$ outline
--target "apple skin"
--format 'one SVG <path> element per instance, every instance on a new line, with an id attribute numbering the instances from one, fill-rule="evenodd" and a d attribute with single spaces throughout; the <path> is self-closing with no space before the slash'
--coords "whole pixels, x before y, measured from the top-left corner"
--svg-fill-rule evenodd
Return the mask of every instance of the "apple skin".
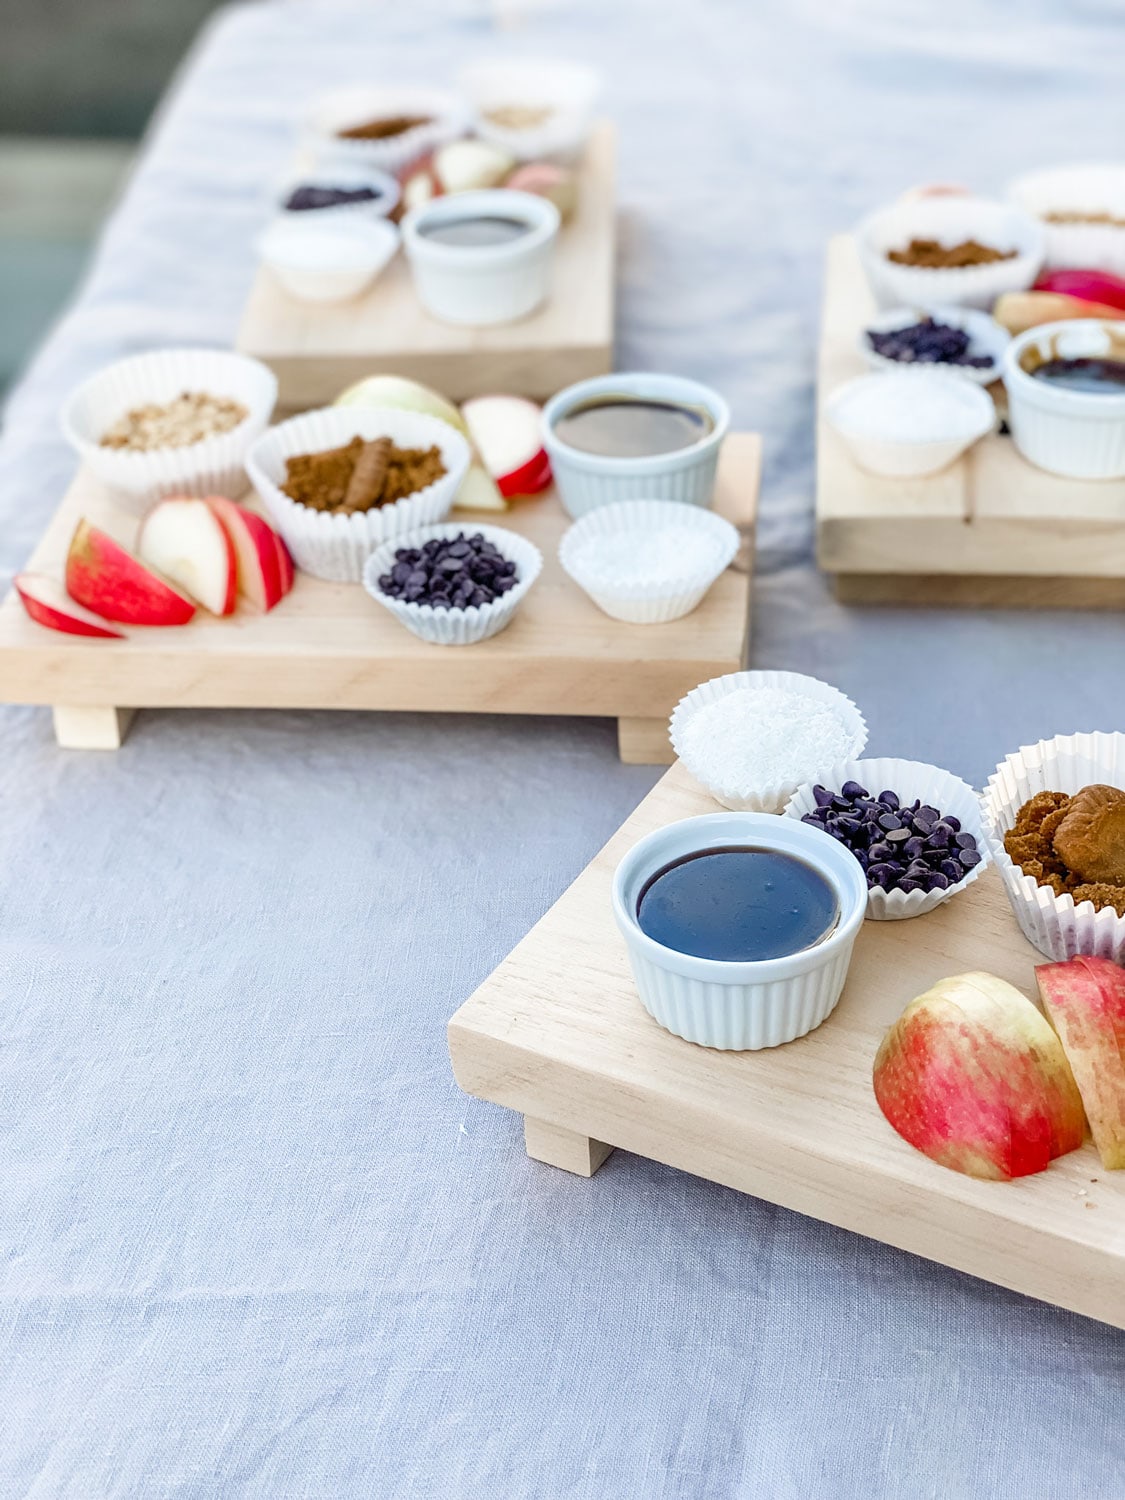
<path id="1" fill-rule="evenodd" d="M 944 1166 L 981 1179 L 1006 1180 L 1044 1170 L 1052 1158 L 1080 1147 L 1086 1130 L 1081 1098 L 1059 1040 L 1033 1003 L 1011 985 L 986 973 L 970 973 L 947 978 L 908 1005 L 879 1048 L 872 1076 L 877 1102 L 891 1126 L 919 1151 Z"/>
<path id="2" fill-rule="evenodd" d="M 206 502 L 224 528 L 234 548 L 236 571 L 237 591 L 263 612 L 269 612 L 284 596 L 281 562 L 276 532 L 265 520 L 254 512 L 222 496 L 207 496 Z"/>
<path id="3" fill-rule="evenodd" d="M 24 573 L 16 575 L 13 581 L 16 592 L 30 618 L 39 624 L 60 632 L 87 637 L 125 639 L 123 632 L 114 629 L 80 604 L 70 599 L 60 583 L 55 579 L 42 574 Z"/>
<path id="4" fill-rule="evenodd" d="M 287 546 L 284 540 L 279 533 L 273 532 L 278 555 L 279 573 L 283 594 L 287 594 L 292 590 L 295 580 L 295 566 Z"/>
<path id="5" fill-rule="evenodd" d="M 539 494 L 552 484 L 550 461 L 540 437 L 542 409 L 527 398 L 496 393 L 473 397 L 463 403 L 461 413 L 476 451 L 505 499 Z M 513 448 L 517 461 L 511 468 Z"/>
<path id="6" fill-rule="evenodd" d="M 65 576 L 67 592 L 79 603 L 106 619 L 127 624 L 154 626 L 184 625 L 195 615 L 195 605 L 110 536 L 83 518 L 78 523 L 68 551 Z"/>
<path id="7" fill-rule="evenodd" d="M 1102 1165 L 1111 1170 L 1125 1168 L 1125 970 L 1105 958 L 1078 956 L 1066 962 L 1039 965 L 1035 972 L 1044 1009 L 1060 1040 L 1076 1079 Z"/>

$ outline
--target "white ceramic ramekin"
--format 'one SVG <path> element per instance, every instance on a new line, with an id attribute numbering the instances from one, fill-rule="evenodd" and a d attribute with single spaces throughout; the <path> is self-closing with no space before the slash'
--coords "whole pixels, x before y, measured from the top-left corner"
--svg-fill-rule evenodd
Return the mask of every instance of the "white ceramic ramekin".
<path id="1" fill-rule="evenodd" d="M 1125 166 L 1120 163 L 1094 163 L 1052 168 L 1023 175 L 1009 185 L 1006 197 L 1044 222 L 1046 248 L 1045 264 L 1050 268 L 1102 269 L 1125 276 Z M 1106 214 L 1124 222 L 1115 224 L 1085 222 L 1057 223 L 1048 221 L 1046 215 L 1061 212 L 1084 214 Z"/>
<path id="2" fill-rule="evenodd" d="M 277 216 L 258 239 L 258 255 L 287 292 L 298 300 L 321 303 L 343 302 L 359 296 L 370 286 L 396 254 L 400 237 L 396 226 L 380 216 L 310 212 L 306 214 L 282 214 Z"/>
<path id="3" fill-rule="evenodd" d="M 312 166 L 308 171 L 291 176 L 280 191 L 276 203 L 277 212 L 292 218 L 295 222 L 318 221 L 343 216 L 387 218 L 395 211 L 401 198 L 401 189 L 398 179 L 385 171 L 338 161 L 323 167 Z M 347 189 L 369 188 L 378 194 L 377 198 L 316 208 L 290 209 L 287 204 L 294 191 L 302 186 Z"/>
<path id="4" fill-rule="evenodd" d="M 395 174 L 437 147 L 463 134 L 468 124 L 468 109 L 455 94 L 429 88 L 352 86 L 334 90 L 313 100 L 305 115 L 302 132 L 306 143 L 323 160 L 343 161 Z M 427 117 L 429 122 L 392 137 L 366 140 L 342 138 L 337 132 L 380 118 L 400 117 Z"/>
<path id="5" fill-rule="evenodd" d="M 711 505 L 721 445 L 729 427 L 730 415 L 726 402 L 713 389 L 693 380 L 671 375 L 625 372 L 583 380 L 557 393 L 545 406 L 542 419 L 543 437 L 562 504 L 570 516 L 577 520 L 593 509 L 626 499 L 666 500 L 706 507 Z M 555 435 L 555 423 L 570 410 L 598 396 L 631 396 L 706 408 L 713 421 L 712 431 L 702 440 L 682 449 L 642 458 L 608 457 L 589 453 L 566 444 Z"/>
<path id="6" fill-rule="evenodd" d="M 418 637 L 433 644 L 453 646 L 471 645 L 494 636 L 507 627 L 520 604 L 541 572 L 542 556 L 538 549 L 523 536 L 503 528 L 478 524 L 447 523 L 423 528 L 383 545 L 368 558 L 363 575 L 364 587 L 369 594 Z M 465 609 L 439 609 L 427 604 L 410 603 L 382 593 L 378 579 L 392 568 L 397 549 L 419 547 L 426 541 L 437 538 L 454 538 L 462 534 L 469 536 L 480 534 L 497 548 L 505 558 L 516 563 L 518 581 L 513 588 L 488 604 Z"/>
<path id="7" fill-rule="evenodd" d="M 993 400 L 983 388 L 937 367 L 899 367 L 847 381 L 833 392 L 824 405 L 824 417 L 843 442 L 857 464 L 874 474 L 892 477 L 920 477 L 941 471 L 996 426 L 997 416 Z M 893 387 L 922 404 L 930 391 L 941 393 L 944 400 L 954 397 L 963 416 L 956 431 L 951 426 L 948 437 L 907 440 L 890 432 L 880 433 L 867 424 L 860 425 L 848 405 L 858 393 L 882 386 L 889 391 Z"/>
<path id="8" fill-rule="evenodd" d="M 1044 325 L 1019 335 L 1010 345 L 1004 361 L 1004 381 L 1009 401 L 1009 425 L 1018 450 L 1033 464 L 1052 473 L 1075 479 L 1105 479 L 1125 477 L 1125 387 L 1119 394 L 1095 395 L 1066 389 L 1028 374 L 1019 363 L 1025 352 L 1033 348 L 1043 358 L 1097 356 L 1113 352 L 1113 357 L 1121 358 L 1125 344 L 1113 340 L 1122 336 L 1122 325 L 1093 319 L 1079 319 Z"/>
<path id="9" fill-rule="evenodd" d="M 678 703 L 670 719 L 670 739 L 676 753 L 691 774 L 718 802 L 730 809 L 779 814 L 800 785 L 817 779 L 843 758 L 859 758 L 867 742 L 867 725 L 855 704 L 835 687 L 807 675 L 787 671 L 755 670 L 729 674 L 709 680 L 691 691 Z M 746 777 L 733 784 L 720 783 L 711 775 L 704 759 L 694 752 L 685 737 L 689 725 L 701 710 L 729 694 L 745 689 L 775 689 L 810 700 L 835 714 L 851 738 L 850 757 L 833 756 L 827 766 L 814 768 L 795 759 L 798 770 L 789 780 L 759 785 Z"/>
<path id="10" fill-rule="evenodd" d="M 351 406 L 326 408 L 302 414 L 272 428 L 255 443 L 247 458 L 247 473 L 300 569 L 333 582 L 361 582 L 367 557 L 384 542 L 446 518 L 468 466 L 470 455 L 466 439 L 448 424 L 430 415 L 389 408 Z M 350 515 L 323 513 L 295 502 L 279 488 L 286 480 L 286 458 L 342 447 L 356 436 L 369 440 L 388 435 L 399 448 L 439 448 L 447 473 L 434 483 L 390 505 Z"/>
<path id="11" fill-rule="evenodd" d="M 119 504 L 135 514 L 142 514 L 165 496 L 221 494 L 236 499 L 246 488 L 244 461 L 251 446 L 267 426 L 276 400 L 277 379 L 267 366 L 254 359 L 226 350 L 180 347 L 137 355 L 112 363 L 79 386 L 68 398 L 61 413 L 62 433 L 96 477 L 114 491 Z M 153 403 L 167 403 L 186 391 L 232 398 L 247 408 L 248 415 L 235 429 L 188 445 L 140 452 L 100 446 L 100 437 L 128 411 Z"/>
<path id="12" fill-rule="evenodd" d="M 694 610 L 737 553 L 741 541 L 736 527 L 712 511 L 668 501 L 633 500 L 600 507 L 573 524 L 562 537 L 557 556 L 564 570 L 604 613 L 616 619 L 639 624 L 656 624 L 678 619 Z M 680 561 L 670 568 L 624 578 L 597 566 L 597 548 L 604 543 L 689 531 L 698 536 L 706 560 L 693 564 Z"/>
<path id="13" fill-rule="evenodd" d="M 434 318 L 457 325 L 484 326 L 514 321 L 534 311 L 549 295 L 555 246 L 561 218 L 554 204 L 536 195 L 501 189 L 448 194 L 412 209 L 402 222 L 403 241 L 420 302 Z M 529 231 L 509 242 L 490 246 L 453 246 L 434 241 L 423 232 L 427 227 L 477 216 L 493 216 L 524 220 Z"/>
<path id="14" fill-rule="evenodd" d="M 625 942 L 641 1002 L 659 1024 L 687 1041 L 722 1050 L 755 1050 L 781 1045 L 804 1035 L 820 1025 L 834 1009 L 843 988 L 855 940 L 866 911 L 866 880 L 858 863 L 845 847 L 819 830 L 795 821 L 741 811 L 690 818 L 658 830 L 639 841 L 624 857 L 615 872 L 612 895 L 614 915 Z M 813 947 L 789 956 L 757 962 L 727 962 L 698 958 L 666 947 L 642 932 L 637 919 L 638 900 L 648 878 L 690 852 L 726 846 L 762 848 L 787 853 L 810 864 L 831 883 L 838 897 L 839 917 L 833 932 Z"/>
<path id="15" fill-rule="evenodd" d="M 1015 205 L 966 196 L 929 196 L 901 200 L 868 216 L 857 228 L 857 249 L 873 294 L 881 308 L 907 307 L 968 306 L 988 309 L 1000 294 L 1030 288 L 1043 262 L 1045 233 L 1039 221 Z M 1015 258 L 956 269 L 925 268 L 898 264 L 887 259 L 887 251 L 906 247 L 913 238 L 934 239 L 948 247 L 971 238 L 998 250 L 1017 250 Z"/>
<path id="16" fill-rule="evenodd" d="M 935 370 L 986 385 L 999 378 L 1003 356 L 1012 336 L 991 315 L 978 309 L 951 307 L 917 308 L 894 308 L 870 319 L 858 337 L 857 346 L 861 355 L 871 368 L 878 371 Z M 964 330 L 970 337 L 970 354 L 989 358 L 988 366 L 978 367 L 946 363 L 916 364 L 887 358 L 875 352 L 868 337 L 870 331 L 885 333 L 915 325 L 927 314 L 944 326 Z"/>
<path id="17" fill-rule="evenodd" d="M 474 133 L 520 161 L 570 161 L 580 152 L 590 133 L 600 82 L 599 75 L 588 67 L 541 58 L 505 58 L 473 64 L 460 71 L 457 82 L 472 106 Z M 513 107 L 548 107 L 552 113 L 538 125 L 521 128 L 501 125 L 486 117 L 490 109 Z"/>
<path id="18" fill-rule="evenodd" d="M 873 798 L 888 789 L 896 793 L 904 805 L 917 800 L 959 820 L 962 832 L 974 836 L 981 859 L 958 883 L 943 890 L 906 892 L 873 886 L 868 889 L 867 918 L 875 920 L 900 920 L 925 914 L 972 884 L 987 867 L 990 857 L 977 793 L 965 781 L 940 768 L 926 763 L 892 758 L 842 761 L 816 783 L 838 792 L 849 780 L 863 786 Z M 784 816 L 799 819 L 816 808 L 812 782 L 801 787 L 785 807 Z"/>
<path id="19" fill-rule="evenodd" d="M 998 765 L 981 799 L 987 839 L 1014 914 L 1026 938 L 1045 956 L 1061 963 L 1077 954 L 1107 958 L 1125 965 L 1125 919 L 1109 906 L 1097 910 L 1089 900 L 1077 904 L 1069 893 L 1061 897 L 1021 871 L 1004 849 L 1004 836 L 1013 828 L 1021 806 L 1041 791 L 1055 791 L 1073 795 L 1092 783 L 1125 788 L 1125 734 L 1118 732 L 1090 732 L 1059 736 L 1021 748 Z"/>

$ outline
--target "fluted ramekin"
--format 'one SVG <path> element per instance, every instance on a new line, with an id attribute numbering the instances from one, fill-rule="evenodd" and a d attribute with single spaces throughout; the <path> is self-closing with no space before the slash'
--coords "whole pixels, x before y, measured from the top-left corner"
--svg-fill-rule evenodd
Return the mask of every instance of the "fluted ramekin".
<path id="1" fill-rule="evenodd" d="M 794 820 L 753 813 L 731 812 L 689 818 L 648 834 L 625 855 L 615 872 L 612 895 L 614 915 L 625 942 L 641 1003 L 662 1027 L 690 1042 L 723 1050 L 757 1050 L 787 1043 L 817 1028 L 835 1008 L 843 988 L 854 944 L 866 910 L 867 891 L 864 873 L 848 849 L 821 831 Z M 834 887 L 839 909 L 837 924 L 822 941 L 793 955 L 756 962 L 727 962 L 695 957 L 664 946 L 643 932 L 636 917 L 640 894 L 649 877 L 690 853 L 707 849 L 749 846 L 790 854 L 812 866 Z"/>
<path id="2" fill-rule="evenodd" d="M 1033 328 L 1015 338 L 1005 354 L 1003 377 L 1008 396 L 1008 419 L 1015 445 L 1028 461 L 1049 472 L 1074 479 L 1109 479 L 1125 477 L 1125 388 L 1102 395 L 1068 389 L 1028 373 L 1020 362 L 1030 348 L 1044 359 L 1111 355 L 1120 359 L 1121 325 L 1096 319 L 1074 319 Z"/>

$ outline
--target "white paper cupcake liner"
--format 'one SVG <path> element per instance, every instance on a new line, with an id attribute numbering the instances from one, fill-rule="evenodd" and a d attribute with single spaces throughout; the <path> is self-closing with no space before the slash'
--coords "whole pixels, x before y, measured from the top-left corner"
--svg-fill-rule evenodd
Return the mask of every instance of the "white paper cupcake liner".
<path id="1" fill-rule="evenodd" d="M 800 819 L 817 808 L 812 786 L 817 783 L 837 792 L 848 781 L 855 780 L 874 797 L 887 788 L 897 793 L 904 803 L 919 799 L 925 805 L 937 808 L 943 815 L 954 815 L 961 822 L 961 831 L 974 836 L 982 861 L 966 873 L 961 881 L 945 890 L 907 892 L 868 887 L 867 918 L 875 920 L 900 920 L 923 915 L 973 884 L 991 860 L 977 792 L 959 777 L 931 764 L 896 758 L 875 758 L 844 761 L 798 790 L 785 807 L 784 816 Z"/>
<path id="2" fill-rule="evenodd" d="M 696 755 L 685 753 L 684 731 L 692 718 L 704 707 L 731 693 L 747 688 L 775 688 L 811 699 L 835 711 L 852 737 L 852 759 L 860 756 L 867 742 L 867 726 L 856 705 L 836 688 L 813 677 L 787 671 L 755 670 L 735 673 L 709 680 L 687 694 L 677 705 L 670 719 L 670 738 L 675 752 L 695 779 L 722 805 L 731 809 L 776 813 L 781 811 L 798 788 L 806 782 L 821 779 L 821 767 L 811 772 L 806 765 L 792 779 L 770 784 L 756 784 L 748 779 L 729 785 L 716 782 Z M 835 757 L 822 770 L 826 775 L 839 758 Z"/>
<path id="3" fill-rule="evenodd" d="M 256 442 L 247 457 L 247 471 L 270 516 L 285 541 L 298 568 L 328 581 L 360 583 L 367 558 L 383 543 L 446 517 L 469 464 L 469 447 L 463 436 L 442 420 L 426 414 L 387 408 L 349 406 L 319 409 L 291 419 L 269 430 Z M 347 516 L 320 512 L 292 500 L 279 487 L 286 479 L 286 458 L 341 447 L 357 436 L 369 440 L 388 435 L 399 448 L 439 448 L 447 473 L 434 483 L 390 505 Z"/>
<path id="4" fill-rule="evenodd" d="M 1042 264 L 1046 244 L 1041 222 L 1014 205 L 965 196 L 942 196 L 902 200 L 867 217 L 856 230 L 860 257 L 872 291 L 881 309 L 905 306 L 932 307 L 946 305 L 990 308 L 1000 294 L 1030 288 Z M 889 250 L 903 247 L 916 237 L 936 240 L 949 245 L 971 238 L 999 249 L 1015 248 L 1019 252 L 1014 258 L 973 267 L 940 269 L 899 265 L 885 258 Z"/>
<path id="5" fill-rule="evenodd" d="M 571 161 L 580 153 L 589 135 L 601 80 L 593 70 L 577 65 L 536 58 L 507 58 L 468 66 L 458 74 L 458 84 L 472 106 L 473 133 L 522 162 L 549 160 Z M 505 127 L 488 119 L 485 112 L 501 106 L 549 106 L 553 113 L 538 126 L 524 128 Z"/>
<path id="6" fill-rule="evenodd" d="M 1045 221 L 1050 212 L 1108 213 L 1125 220 L 1125 166 L 1118 164 L 1090 164 L 1055 168 L 1023 175 L 1008 186 L 1007 198 L 1043 221 L 1045 236 L 1045 265 L 1049 268 L 1099 269 L 1125 276 L 1125 226 L 1085 223 L 1061 224 Z"/>
<path id="7" fill-rule="evenodd" d="M 561 566 L 602 611 L 613 618 L 633 623 L 654 624 L 678 619 L 695 609 L 736 556 L 741 541 L 737 529 L 722 517 L 697 507 L 659 500 L 638 500 L 615 503 L 590 512 L 566 531 L 557 550 Z M 639 533 L 656 533 L 665 528 L 690 529 L 707 539 L 711 555 L 705 565 L 642 578 L 617 579 L 589 565 L 589 551 L 599 540 Z"/>
<path id="8" fill-rule="evenodd" d="M 1125 919 L 1109 907 L 1096 910 L 1090 901 L 1075 903 L 1071 895 L 1058 896 L 1048 887 L 1039 885 L 1032 876 L 1023 874 L 1004 848 L 1004 836 L 1014 825 L 1021 806 L 1040 791 L 1058 791 L 1072 796 L 1089 784 L 1105 784 L 1125 789 L 1125 734 L 1117 732 L 1090 732 L 1059 736 L 1021 748 L 998 765 L 981 799 L 988 843 L 1014 913 L 1024 935 L 1045 957 L 1062 962 L 1078 954 L 1103 957 L 1125 965 Z"/>
<path id="9" fill-rule="evenodd" d="M 63 434 L 94 475 L 112 490 L 120 507 L 140 516 L 165 496 L 221 494 L 236 499 L 246 488 L 245 462 L 249 449 L 268 424 L 276 400 L 278 380 L 260 361 L 226 350 L 177 347 L 123 358 L 92 376 L 70 395 L 60 415 Z M 234 399 L 246 407 L 248 415 L 235 429 L 185 446 L 138 452 L 101 446 L 100 439 L 126 412 L 145 405 L 166 403 L 187 391 Z"/>
<path id="10" fill-rule="evenodd" d="M 452 522 L 419 529 L 380 546 L 368 559 L 363 572 L 363 585 L 369 594 L 418 637 L 433 644 L 452 646 L 470 645 L 492 637 L 506 627 L 542 569 L 542 553 L 523 536 L 503 528 L 473 523 Z M 465 609 L 439 609 L 427 604 L 406 602 L 381 592 L 379 578 L 391 570 L 398 549 L 419 547 L 428 540 L 480 533 L 517 567 L 517 585 L 488 604 Z"/>
<path id="11" fill-rule="evenodd" d="M 306 112 L 303 133 L 306 144 L 316 151 L 322 165 L 335 161 L 374 167 L 394 175 L 443 144 L 463 134 L 468 124 L 469 110 L 457 96 L 442 90 L 407 87 L 369 87 L 357 86 L 330 91 L 314 100 Z M 393 116 L 430 116 L 430 122 L 384 140 L 342 139 L 336 132 L 377 118 Z"/>

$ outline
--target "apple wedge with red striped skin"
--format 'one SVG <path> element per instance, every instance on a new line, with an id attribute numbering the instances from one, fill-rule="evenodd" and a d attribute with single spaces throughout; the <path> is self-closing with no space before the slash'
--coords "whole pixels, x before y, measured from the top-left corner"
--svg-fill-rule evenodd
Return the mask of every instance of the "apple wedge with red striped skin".
<path id="1" fill-rule="evenodd" d="M 1038 966 L 1035 972 L 1044 1009 L 1061 1042 L 1078 1085 L 1102 1165 L 1111 1170 L 1125 1168 L 1125 970 L 1107 959 L 1089 956 L 1077 956 L 1068 961 Z"/>
<path id="2" fill-rule="evenodd" d="M 524 398 L 504 395 L 486 395 L 463 402 L 461 411 L 474 444 L 487 470 L 505 498 L 538 494 L 550 485 L 552 478 L 549 459 L 542 442 L 542 412 L 538 406 Z"/>
<path id="3" fill-rule="evenodd" d="M 89 637 L 125 639 L 123 632 L 116 630 L 102 617 L 71 599 L 59 581 L 47 575 L 35 573 L 24 573 L 14 576 L 14 587 L 28 615 L 39 624 L 64 633 Z"/>
<path id="4" fill-rule="evenodd" d="M 217 617 L 233 614 L 237 598 L 237 568 L 234 544 L 225 526 L 206 500 L 192 497 L 170 497 L 159 502 L 142 523 L 137 549 L 142 560 L 180 587 L 201 606 Z"/>
<path id="5" fill-rule="evenodd" d="M 283 595 L 288 593 L 293 588 L 295 580 L 295 568 L 291 555 L 283 538 L 275 531 L 274 536 L 278 554 L 279 574 L 282 586 Z"/>
<path id="6" fill-rule="evenodd" d="M 195 604 L 106 533 L 83 518 L 77 525 L 68 553 L 65 572 L 66 589 L 71 598 L 104 619 L 120 623 L 147 626 L 173 626 L 186 624 L 195 615 Z"/>
<path id="7" fill-rule="evenodd" d="M 235 551 L 237 592 L 262 612 L 268 612 L 280 601 L 286 591 L 282 573 L 282 560 L 276 532 L 261 516 L 223 496 L 207 496 L 206 500 L 230 538 Z"/>
<path id="8" fill-rule="evenodd" d="M 1044 1170 L 1053 1158 L 1080 1147 L 1086 1128 L 1081 1097 L 1060 1041 L 1035 1005 L 1013 986 L 987 973 L 973 972 L 947 978 L 909 1004 L 883 1041 L 876 1057 L 873 1080 L 876 1099 L 887 1120 L 906 1141 L 939 1164 L 981 1179 L 1007 1180 Z"/>

